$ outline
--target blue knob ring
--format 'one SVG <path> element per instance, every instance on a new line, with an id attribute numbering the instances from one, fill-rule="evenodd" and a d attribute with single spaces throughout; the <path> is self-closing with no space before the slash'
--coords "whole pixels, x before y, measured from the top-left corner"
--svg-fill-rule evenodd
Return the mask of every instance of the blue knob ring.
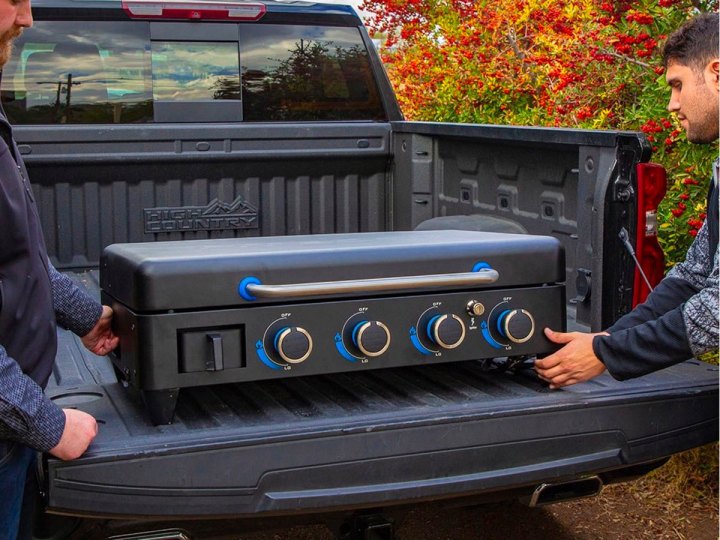
<path id="1" fill-rule="evenodd" d="M 513 310 L 509 309 L 505 309 L 507 310 L 502 311 L 498 317 L 496 323 L 496 327 L 499 334 L 504 337 L 508 337 L 502 327 L 507 316 Z"/>
<path id="2" fill-rule="evenodd" d="M 281 328 L 281 329 L 277 331 L 273 339 L 273 345 L 276 351 L 280 351 L 279 340 L 282 333 L 291 328 L 288 326 L 286 326 Z"/>
<path id="3" fill-rule="evenodd" d="M 361 326 L 367 323 L 369 321 L 365 320 L 362 320 L 355 325 L 352 331 L 351 338 L 352 342 L 355 346 L 359 348 L 358 338 L 358 334 Z"/>
<path id="4" fill-rule="evenodd" d="M 487 262 L 481 261 L 475 264 L 472 269 L 472 272 L 478 272 L 481 270 L 488 269 L 492 269 L 492 268 Z"/>
<path id="5" fill-rule="evenodd" d="M 435 316 L 431 318 L 428 322 L 426 326 L 426 334 L 427 336 L 433 344 L 437 344 L 433 336 L 434 332 L 433 331 L 433 326 L 437 320 L 442 316 L 440 315 L 435 315 Z"/>
<path id="6" fill-rule="evenodd" d="M 237 290 L 238 294 L 246 301 L 254 301 L 258 299 L 247 290 L 248 285 L 255 284 L 259 285 L 263 283 L 257 278 L 253 276 L 248 276 L 241 280 L 241 281 L 238 285 Z"/>

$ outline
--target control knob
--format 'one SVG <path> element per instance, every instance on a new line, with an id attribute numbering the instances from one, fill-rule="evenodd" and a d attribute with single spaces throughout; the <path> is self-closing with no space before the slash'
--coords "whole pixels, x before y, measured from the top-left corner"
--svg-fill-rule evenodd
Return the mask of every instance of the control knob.
<path id="1" fill-rule="evenodd" d="M 459 316 L 452 314 L 441 314 L 434 317 L 428 322 L 427 329 L 427 334 L 431 341 L 437 345 L 445 349 L 452 349 L 457 347 L 464 341 L 465 335 L 465 325 Z"/>
<path id="2" fill-rule="evenodd" d="M 359 350 L 363 354 L 369 357 L 376 357 L 382 355 L 389 347 L 391 339 L 390 332 L 386 325 L 379 321 L 361 321 L 354 326 L 352 333 L 352 342 Z"/>
<path id="3" fill-rule="evenodd" d="M 533 335 L 535 330 L 535 322 L 533 316 L 527 311 L 523 309 L 508 309 L 500 313 L 497 320 L 497 329 L 500 335 L 515 343 L 524 343 L 530 339 Z"/>
<path id="4" fill-rule="evenodd" d="M 276 332 L 273 342 L 274 349 L 283 361 L 292 364 L 297 364 L 301 363 L 307 359 L 312 351 L 313 345 L 312 339 L 309 333 L 304 329 L 300 327 L 285 327 Z"/>

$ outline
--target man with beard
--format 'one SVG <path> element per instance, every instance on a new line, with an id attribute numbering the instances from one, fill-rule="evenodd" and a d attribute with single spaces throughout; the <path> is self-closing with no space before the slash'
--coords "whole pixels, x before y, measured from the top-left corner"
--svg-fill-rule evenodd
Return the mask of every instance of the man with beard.
<path id="1" fill-rule="evenodd" d="M 0 507 L 0 539 L 31 538 L 34 506 L 37 490 L 34 466 L 37 451 L 46 451 L 61 459 L 75 459 L 85 451 L 97 433 L 97 424 L 93 417 L 81 411 L 70 409 L 62 410 L 44 395 L 43 390 L 51 373 L 57 347 L 56 323 L 81 336 L 83 344 L 95 354 L 104 355 L 116 347 L 119 340 L 111 330 L 112 309 L 91 299 L 68 278 L 55 270 L 48 260 L 37 210 L 27 177 L 27 172 L 12 137 L 12 128 L 0 110 L 0 492 L 2 496 Z M 30 0 L 0 0 L 0 65 L 5 65 L 12 53 L 12 40 L 33 24 Z"/>
<path id="2" fill-rule="evenodd" d="M 713 164 L 712 180 L 709 192 L 707 217 L 688 252 L 685 260 L 674 267 L 648 297 L 647 301 L 623 317 L 605 332 L 597 334 L 561 333 L 546 329 L 545 333 L 550 340 L 563 346 L 559 351 L 535 363 L 537 374 L 555 388 L 589 380 L 607 370 L 615 379 L 622 380 L 640 376 L 711 351 L 718 351 L 719 318 L 718 299 L 718 159 Z M 668 38 L 663 50 L 667 82 L 672 90 L 667 110 L 677 115 L 689 141 L 698 144 L 709 144 L 718 141 L 720 120 L 720 56 L 718 34 L 718 13 L 707 13 L 690 20 Z"/>

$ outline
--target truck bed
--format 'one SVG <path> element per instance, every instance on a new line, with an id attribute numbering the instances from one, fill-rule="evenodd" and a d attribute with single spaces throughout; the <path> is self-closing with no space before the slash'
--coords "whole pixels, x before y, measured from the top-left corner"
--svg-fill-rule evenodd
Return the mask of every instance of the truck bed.
<path id="1" fill-rule="evenodd" d="M 96 416 L 100 432 L 87 453 L 75 462 L 47 461 L 48 509 L 65 514 L 112 517 L 259 516 L 397 504 L 431 498 L 509 491 L 530 494 L 540 483 L 576 479 L 588 474 L 622 474 L 623 469 L 659 459 L 679 451 L 718 439 L 718 367 L 694 360 L 630 382 L 616 382 L 607 375 L 560 391 L 551 391 L 527 368 L 505 373 L 488 362 L 472 362 L 187 389 L 182 390 L 174 424 L 153 427 L 138 399 L 115 377 L 110 362 L 87 353 L 75 337 L 61 329 L 58 363 L 48 391 L 62 407 L 75 406 Z M 72 278 L 99 296 L 97 271 L 70 272 Z"/>

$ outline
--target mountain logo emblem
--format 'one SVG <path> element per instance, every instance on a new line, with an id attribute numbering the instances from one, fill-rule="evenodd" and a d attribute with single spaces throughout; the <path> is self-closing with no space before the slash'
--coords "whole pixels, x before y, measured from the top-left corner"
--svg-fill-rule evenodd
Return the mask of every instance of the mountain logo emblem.
<path id="1" fill-rule="evenodd" d="M 178 232 L 222 231 L 252 229 L 258 229 L 258 209 L 246 201 L 242 196 L 238 196 L 235 200 L 230 203 L 223 202 L 216 198 L 204 206 L 161 207 L 144 209 L 144 230 L 146 234 L 154 234 Z"/>

